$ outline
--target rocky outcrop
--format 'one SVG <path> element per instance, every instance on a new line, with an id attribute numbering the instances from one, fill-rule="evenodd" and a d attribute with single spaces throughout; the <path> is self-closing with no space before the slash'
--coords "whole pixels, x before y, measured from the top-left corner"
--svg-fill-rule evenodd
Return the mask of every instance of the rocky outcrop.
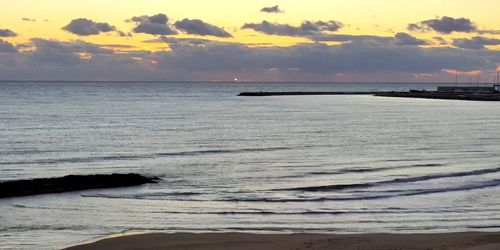
<path id="1" fill-rule="evenodd" d="M 0 182 L 0 198 L 16 197 L 43 194 L 58 193 L 94 189 L 114 188 L 135 186 L 150 183 L 156 183 L 159 178 L 152 178 L 132 173 L 130 174 L 120 174 L 98 175 L 69 175 L 64 177 L 52 178 L 47 178 L 24 180 L 17 180 Z"/>

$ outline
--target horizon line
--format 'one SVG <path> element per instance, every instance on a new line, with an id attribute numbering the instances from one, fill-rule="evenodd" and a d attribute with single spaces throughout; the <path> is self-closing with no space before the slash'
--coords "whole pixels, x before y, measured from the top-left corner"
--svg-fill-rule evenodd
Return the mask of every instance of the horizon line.
<path id="1" fill-rule="evenodd" d="M 178 80 L 180 81 L 172 80 L 0 80 L 0 83 L 19 82 L 35 82 L 46 83 L 50 82 L 59 83 L 68 83 L 72 82 L 77 83 L 141 83 L 214 83 L 237 84 L 244 84 L 277 83 L 295 83 L 328 84 L 466 84 L 470 85 L 491 84 L 499 84 L 492 82 L 481 82 L 477 83 L 463 82 L 444 82 L 439 81 L 433 82 L 409 82 L 387 81 L 375 81 L 371 82 L 359 81 L 344 81 L 346 82 L 338 81 L 196 81 Z"/>

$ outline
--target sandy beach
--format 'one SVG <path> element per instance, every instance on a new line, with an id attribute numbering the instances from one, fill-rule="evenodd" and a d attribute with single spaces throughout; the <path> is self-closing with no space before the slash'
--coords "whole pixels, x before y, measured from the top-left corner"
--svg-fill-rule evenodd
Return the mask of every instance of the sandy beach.
<path id="1" fill-rule="evenodd" d="M 173 234 L 159 233 L 152 233 L 109 238 L 93 243 L 67 248 L 69 250 L 112 249 L 146 249 L 150 250 L 157 249 L 209 250 L 222 249 L 249 250 L 255 249 L 264 250 L 273 250 L 324 249 L 355 250 L 397 250 L 402 249 L 411 250 L 500 250 L 500 233 L 462 233 L 440 234 L 377 234 L 355 235 L 307 234 L 253 234 L 231 233 L 206 233 L 200 234 L 178 233 Z"/>

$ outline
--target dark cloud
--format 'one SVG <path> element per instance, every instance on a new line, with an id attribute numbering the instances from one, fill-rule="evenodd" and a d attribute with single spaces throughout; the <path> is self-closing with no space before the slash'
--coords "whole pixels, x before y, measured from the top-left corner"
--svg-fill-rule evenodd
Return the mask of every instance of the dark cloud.
<path id="1" fill-rule="evenodd" d="M 17 36 L 17 34 L 11 30 L 9 29 L 0 29 L 0 37 L 13 37 Z"/>
<path id="2" fill-rule="evenodd" d="M 103 48 L 98 45 L 78 40 L 73 42 L 63 42 L 59 41 L 36 38 L 31 40 L 32 43 L 35 50 L 28 53 L 33 61 L 40 63 L 63 65 L 72 65 L 80 63 L 83 61 L 79 54 L 84 53 L 93 55 L 104 54 L 113 54 L 112 50 Z"/>
<path id="3" fill-rule="evenodd" d="M 440 37 L 433 37 L 434 40 L 440 45 L 447 45 L 448 43 L 444 38 Z"/>
<path id="4" fill-rule="evenodd" d="M 10 43 L 6 41 L 4 41 L 0 39 L 0 53 L 15 53 L 19 51 Z"/>
<path id="5" fill-rule="evenodd" d="M 82 36 L 97 35 L 101 33 L 102 32 L 104 33 L 114 31 L 117 29 L 115 27 L 107 23 L 103 23 L 95 22 L 89 19 L 83 18 L 79 18 L 73 20 L 67 25 L 62 28 L 64 30 L 77 35 Z"/>
<path id="6" fill-rule="evenodd" d="M 304 34 L 304 31 L 301 30 L 300 27 L 296 27 L 286 24 L 282 24 L 272 23 L 267 21 L 263 21 L 260 23 L 245 23 L 242 27 L 242 29 L 252 29 L 258 32 L 264 33 L 270 35 L 279 35 L 292 36 L 296 36 L 311 35 L 309 34 Z"/>
<path id="7" fill-rule="evenodd" d="M 466 49 L 471 49 L 476 50 L 485 49 L 487 48 L 484 46 L 490 45 L 500 45 L 500 39 L 489 38 L 485 37 L 477 36 L 470 39 L 465 38 L 463 39 L 454 39 L 452 44 L 456 47 Z"/>
<path id="8" fill-rule="evenodd" d="M 357 35 L 335 34 L 323 34 L 308 36 L 309 39 L 316 42 L 331 42 L 350 43 L 354 43 L 369 44 L 383 46 L 415 46 L 428 45 L 431 43 L 426 40 L 416 38 L 406 33 L 399 32 L 393 37 L 378 36 L 368 35 Z"/>
<path id="9" fill-rule="evenodd" d="M 136 47 L 131 45 L 117 44 L 100 44 L 99 46 L 102 48 L 120 49 L 134 49 L 138 47 Z"/>
<path id="10" fill-rule="evenodd" d="M 205 47 L 210 46 L 216 44 L 232 44 L 230 43 L 220 43 L 222 42 L 207 39 L 197 38 L 178 38 L 163 36 L 159 36 L 158 38 L 147 40 L 142 42 L 149 43 L 167 43 L 170 47 L 178 45 L 189 46 L 198 46 Z M 252 46 L 272 46 L 272 44 L 270 43 L 252 43 Z M 234 44 L 238 44 L 236 43 L 231 43 Z"/>
<path id="11" fill-rule="evenodd" d="M 446 16 L 439 19 L 434 19 L 426 20 L 418 23 L 408 24 L 408 30 L 413 31 L 424 32 L 431 31 L 435 31 L 442 34 L 449 34 L 453 32 L 462 32 L 469 33 L 478 31 L 477 27 L 470 19 L 464 18 L 456 18 Z"/>
<path id="12" fill-rule="evenodd" d="M 452 48 L 434 48 L 396 45 L 396 37 L 340 36 L 335 39 L 350 40 L 339 45 L 329 45 L 318 43 L 301 44 L 288 47 L 267 46 L 263 47 L 254 47 L 237 43 L 229 43 L 200 39 L 158 37 L 155 42 L 167 42 L 171 50 L 157 52 L 137 51 L 129 51 L 113 52 L 114 45 L 98 45 L 80 41 L 68 42 L 40 39 L 34 39 L 17 53 L 10 53 L 0 56 L 0 74 L 3 78 L 52 79 L 79 79 L 90 80 L 95 79 L 130 80 L 175 80 L 218 79 L 220 75 L 249 74 L 265 80 L 271 68 L 275 72 L 282 72 L 280 80 L 295 80 L 299 77 L 322 76 L 326 77 L 340 73 L 359 75 L 368 74 L 397 75 L 426 73 L 431 74 L 447 69 L 466 71 L 481 69 L 495 69 L 500 62 L 500 52 L 491 50 L 476 50 Z"/>
<path id="13" fill-rule="evenodd" d="M 114 53 L 111 49 L 106 49 L 99 45 L 81 41 L 65 42 L 35 38 L 30 42 L 22 45 L 27 48 L 30 48 L 14 54 L 7 54 L 0 56 L 0 75 L 2 79 L 24 79 L 47 80 L 121 80 L 130 80 L 151 79 L 152 73 L 151 68 L 146 66 L 145 61 L 150 63 L 151 52 L 132 52 Z M 161 74 L 160 76 L 156 76 L 158 80 L 162 78 Z"/>
<path id="14" fill-rule="evenodd" d="M 338 21 L 334 21 L 332 20 L 330 21 L 318 21 L 316 22 L 306 21 L 302 23 L 301 28 L 305 30 L 316 31 L 318 32 L 323 31 L 335 32 L 342 28 L 344 24 Z"/>
<path id="15" fill-rule="evenodd" d="M 179 44 L 194 46 L 200 46 L 209 43 L 213 42 L 212 41 L 207 39 L 193 38 L 176 38 L 164 36 L 159 36 L 158 38 L 147 40 L 142 42 L 149 43 L 166 43 L 170 45 Z"/>
<path id="16" fill-rule="evenodd" d="M 22 17 L 22 21 L 31 22 L 36 22 L 36 19 L 28 18 L 24 17 L 23 19 Z"/>
<path id="17" fill-rule="evenodd" d="M 117 32 L 118 36 L 123 37 L 132 37 L 132 35 L 129 31 L 128 33 L 118 30 Z"/>
<path id="18" fill-rule="evenodd" d="M 389 72 L 412 73 L 430 73 L 439 72 L 444 69 L 470 70 L 480 68 L 495 68 L 500 61 L 500 52 L 490 52 L 480 53 L 450 48 L 422 48 L 415 46 L 395 46 L 391 44 L 373 44 L 357 41 L 336 46 L 332 46 L 321 44 L 303 44 L 290 47 L 250 47 L 240 44 L 213 42 L 200 47 L 182 43 L 171 44 L 172 51 L 158 53 L 159 67 L 170 70 L 181 69 L 193 72 L 228 71 L 232 72 L 258 70 L 274 68 L 286 72 L 289 68 L 307 74 L 365 73 Z"/>
<path id="19" fill-rule="evenodd" d="M 430 31 L 430 28 L 427 27 L 421 24 L 417 23 L 412 23 L 407 25 L 407 30 L 414 32 L 425 32 Z"/>
<path id="20" fill-rule="evenodd" d="M 406 33 L 400 33 L 402 32 L 395 34 L 395 44 L 398 45 L 409 46 L 413 46 L 428 45 L 431 43 L 427 41 L 422 39 L 419 39 L 410 35 Z"/>
<path id="21" fill-rule="evenodd" d="M 133 30 L 133 32 L 138 33 L 142 33 L 154 35 L 173 35 L 178 33 L 169 25 L 168 21 L 169 21 L 168 17 L 164 14 L 158 14 L 151 16 L 138 16 L 134 17 L 126 21 L 135 22 L 137 26 Z"/>
<path id="22" fill-rule="evenodd" d="M 316 42 L 370 42 L 376 43 L 383 42 L 387 42 L 387 43 L 393 40 L 393 38 L 391 37 L 386 37 L 370 35 L 358 35 L 338 34 L 320 34 L 316 35 L 308 36 L 309 39 Z"/>
<path id="23" fill-rule="evenodd" d="M 156 38 L 145 40 L 141 42 L 148 43 L 160 43 L 167 42 L 168 39 L 173 39 L 175 38 L 171 38 L 166 36 L 161 35 Z"/>
<path id="24" fill-rule="evenodd" d="M 270 35 L 293 36 L 307 36 L 320 34 L 323 32 L 331 32 L 336 31 L 340 29 L 344 26 L 341 22 L 335 21 L 319 21 L 315 22 L 309 21 L 305 21 L 299 26 L 293 26 L 288 24 L 284 24 L 272 23 L 267 21 L 263 21 L 260 23 L 247 23 L 242 26 L 242 29 L 252 29 L 258 32 L 264 33 Z"/>
<path id="25" fill-rule="evenodd" d="M 185 32 L 189 34 L 205 36 L 227 37 L 231 37 L 233 36 L 222 28 L 206 23 L 201 20 L 197 19 L 184 19 L 180 21 L 178 21 L 174 24 L 176 28 Z"/>
<path id="26" fill-rule="evenodd" d="M 269 7 L 265 7 L 260 10 L 261 12 L 270 13 L 284 13 L 284 11 L 280 9 L 278 5 L 274 5 L 276 6 Z"/>
<path id="27" fill-rule="evenodd" d="M 487 34 L 496 35 L 500 35 L 500 30 L 479 30 L 478 33 L 481 34 Z"/>

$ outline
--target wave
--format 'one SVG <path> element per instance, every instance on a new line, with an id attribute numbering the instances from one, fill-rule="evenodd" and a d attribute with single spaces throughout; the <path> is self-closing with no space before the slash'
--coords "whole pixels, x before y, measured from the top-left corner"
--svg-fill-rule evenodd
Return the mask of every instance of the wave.
<path id="1" fill-rule="evenodd" d="M 160 193 L 156 193 L 144 194 L 144 196 L 186 196 L 201 195 L 205 193 L 195 192 L 185 191 L 187 192 L 178 191 L 178 192 Z"/>
<path id="2" fill-rule="evenodd" d="M 164 200 L 190 202 L 204 202 L 208 201 L 213 202 L 257 202 L 276 203 L 299 202 L 315 202 L 338 201 L 348 201 L 371 200 L 394 198 L 432 194 L 465 191 L 470 191 L 480 189 L 491 188 L 500 186 L 500 179 L 496 180 L 485 181 L 472 184 L 450 187 L 406 190 L 394 190 L 383 192 L 378 194 L 342 197 L 334 197 L 330 196 L 305 198 L 301 197 L 282 198 L 262 197 L 249 198 L 239 197 L 233 197 L 213 199 L 208 199 L 192 198 L 196 195 L 202 195 L 202 193 L 189 192 L 159 193 L 148 194 L 126 195 L 98 194 L 84 194 L 80 196 L 84 197 L 118 199 L 129 199 Z M 339 213 L 338 211 L 333 212 L 328 211 L 318 213 L 332 214 Z M 259 211 L 254 213 L 259 214 L 264 213 L 271 214 L 268 212 L 263 212 Z M 178 198 L 181 196 L 185 196 L 185 198 Z M 464 212 L 462 209 L 457 212 Z M 348 187 L 353 185 L 344 185 Z M 311 213 L 317 213 L 319 212 L 308 212 Z M 231 212 L 225 212 L 229 214 Z"/>
<path id="3" fill-rule="evenodd" d="M 415 165 L 401 166 L 384 167 L 374 168 L 348 168 L 342 169 L 335 171 L 317 171 L 308 173 L 308 174 L 313 175 L 333 175 L 351 173 L 359 173 L 376 172 L 392 170 L 396 170 L 413 168 L 439 167 L 444 166 L 446 165 L 440 164 L 413 164 Z"/>
<path id="4" fill-rule="evenodd" d="M 54 231 L 62 231 L 66 230 L 71 231 L 83 231 L 91 229 L 87 226 L 79 225 L 59 226 L 55 225 L 34 225 L 24 226 L 20 225 L 22 226 L 16 226 L 4 227 L 0 228 L 0 232 L 22 232 L 39 231 L 43 231 L 47 230 Z"/>
<path id="5" fill-rule="evenodd" d="M 81 211 L 85 209 L 75 208 L 58 207 L 54 207 L 36 206 L 29 206 L 18 204 L 14 204 L 11 206 L 15 208 L 28 209 L 32 209 L 49 210 L 56 210 L 73 211 Z"/>
<path id="6" fill-rule="evenodd" d="M 148 158 L 151 156 L 145 155 L 117 155 L 115 156 L 111 156 L 89 157 L 77 157 L 71 158 L 49 159 L 43 159 L 31 161 L 18 161 L 4 162 L 0 162 L 0 165 L 16 165 L 37 164 L 43 165 L 48 164 L 71 163 L 85 163 L 101 161 L 124 160 L 132 160 L 142 158 Z"/>
<path id="7" fill-rule="evenodd" d="M 229 149 L 211 150 L 189 151 L 180 152 L 166 153 L 160 153 L 156 155 L 158 156 L 191 156 L 195 155 L 214 154 L 236 153 L 261 152 L 276 151 L 283 150 L 287 150 L 292 148 L 286 147 L 271 147 L 269 148 L 255 148 L 233 149 L 235 150 Z"/>
<path id="8" fill-rule="evenodd" d="M 416 182 L 432 180 L 436 179 L 449 178 L 461 177 L 487 174 L 500 172 L 500 166 L 499 168 L 485 169 L 475 170 L 471 171 L 450 173 L 442 174 L 435 174 L 422 176 L 402 178 L 398 178 L 390 180 L 363 183 L 347 184 L 326 185 L 320 186 L 313 186 L 292 188 L 282 189 L 276 189 L 273 191 L 299 191 L 316 192 L 329 191 L 350 189 L 367 188 L 377 186 L 395 184 Z"/>
<path id="9" fill-rule="evenodd" d="M 348 201 L 371 200 L 391 198 L 413 196 L 423 195 L 430 194 L 443 193 L 463 191 L 468 191 L 480 189 L 490 188 L 500 186 L 500 180 L 491 180 L 489 181 L 481 182 L 474 184 L 465 185 L 453 187 L 438 188 L 430 189 L 425 189 L 402 191 L 399 193 L 388 193 L 376 195 L 353 196 L 347 197 L 329 197 L 307 198 L 306 199 L 294 198 L 279 199 L 271 198 L 250 198 L 224 199 L 220 201 L 241 202 L 312 202 L 335 201 Z"/>
<path id="10" fill-rule="evenodd" d="M 481 209 L 477 210 L 473 209 L 467 210 L 438 210 L 434 209 L 430 210 L 425 209 L 417 210 L 408 209 L 402 210 L 380 209 L 382 210 L 348 210 L 326 211 L 314 211 L 310 210 L 306 211 L 271 211 L 267 210 L 247 211 L 163 211 L 153 212 L 151 213 L 168 214 L 173 214 L 210 215 L 347 215 L 352 214 L 359 215 L 382 214 L 402 214 L 406 215 L 411 214 L 448 214 L 470 212 L 497 212 L 497 209 Z M 451 218 L 450 221 L 456 221 L 456 219 Z M 462 218 L 461 221 L 465 221 Z M 488 217 L 487 219 L 492 219 Z"/>
<path id="11" fill-rule="evenodd" d="M 473 229 L 499 229 L 500 227 L 500 225 L 486 225 L 484 226 L 468 226 L 468 228 Z"/>
<path id="12" fill-rule="evenodd" d="M 184 192 L 178 191 L 180 192 L 170 192 L 166 193 L 162 192 L 156 193 L 134 194 L 81 194 L 81 197 L 92 198 L 97 198 L 120 199 L 134 199 L 143 200 L 147 199 L 152 200 L 149 198 L 154 197 L 165 197 L 165 199 L 173 200 L 177 200 L 181 201 L 188 200 L 188 198 L 184 199 L 170 199 L 173 197 L 181 197 L 183 196 L 190 197 L 198 195 L 202 195 L 205 193 L 195 192 L 190 192 L 188 191 Z"/>
<path id="13" fill-rule="evenodd" d="M 347 212 L 323 212 L 319 211 L 301 212 L 285 212 L 263 211 L 206 211 L 200 212 L 178 211 L 166 211 L 164 212 L 162 211 L 157 213 L 166 214 L 179 214 L 202 215 L 312 215 L 316 214 L 319 215 L 324 214 L 334 215 L 343 214 Z"/>
<path id="14" fill-rule="evenodd" d="M 442 188 L 429 189 L 425 190 L 421 190 L 413 192 L 411 192 L 399 195 L 397 196 L 410 196 L 427 194 L 442 193 L 448 192 L 467 191 L 481 189 L 495 187 L 500 186 L 500 180 L 490 180 L 492 181 L 487 181 L 481 182 L 477 184 L 472 184 L 454 187 Z"/>
<path id="15" fill-rule="evenodd" d="M 267 148 L 254 148 L 232 149 L 208 150 L 189 151 L 173 152 L 150 154 L 124 155 L 101 156 L 89 157 L 59 158 L 61 159 L 43 159 L 31 161 L 10 161 L 0 162 L 0 165 L 16 165 L 39 164 L 43 165 L 48 164 L 71 163 L 86 163 L 104 161 L 111 161 L 132 160 L 154 158 L 172 156 L 191 156 L 213 154 L 228 154 L 243 153 L 262 152 L 266 152 L 293 149 L 288 147 L 271 147 Z"/>
<path id="16" fill-rule="evenodd" d="M 31 150 L 16 150 L 0 151 L 0 155 L 8 156 L 13 155 L 32 155 L 48 153 L 61 153 L 64 151 L 50 150 L 38 150 L 35 149 Z"/>

